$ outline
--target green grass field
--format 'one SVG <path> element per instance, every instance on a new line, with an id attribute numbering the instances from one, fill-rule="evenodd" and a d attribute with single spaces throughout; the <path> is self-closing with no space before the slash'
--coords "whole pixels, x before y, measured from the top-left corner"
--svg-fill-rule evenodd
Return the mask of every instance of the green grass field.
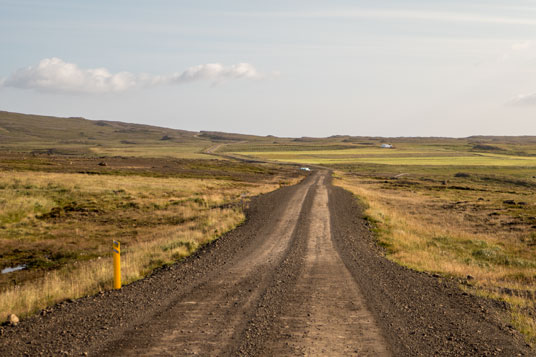
<path id="1" fill-rule="evenodd" d="M 310 145 L 303 146 L 293 145 L 286 145 L 282 147 L 268 146 L 264 145 L 260 146 L 251 145 L 249 149 L 245 144 L 240 147 L 229 147 L 225 149 L 237 155 L 267 160 L 315 165 L 350 164 L 407 165 L 428 166 L 507 166 L 536 167 L 536 145 L 502 145 L 501 147 L 488 145 L 493 150 L 479 150 L 479 145 L 471 145 L 465 141 L 458 140 L 447 145 L 438 141 L 435 145 L 431 143 L 404 143 L 396 144 L 394 148 L 381 148 L 379 144 L 375 146 L 367 145 L 341 145 L 337 146 L 333 144 L 317 145 L 313 150 Z"/>
<path id="2" fill-rule="evenodd" d="M 479 154 L 467 155 L 450 154 L 440 155 L 434 155 L 422 152 L 406 152 L 401 156 L 397 153 L 382 154 L 372 150 L 368 150 L 369 154 L 361 152 L 356 155 L 351 154 L 356 150 L 351 150 L 325 151 L 313 152 L 309 151 L 289 152 L 242 152 L 239 154 L 261 159 L 285 162 L 294 162 L 303 164 L 318 165 L 361 163 L 391 165 L 447 166 L 511 166 L 536 167 L 536 157 L 524 157 L 504 155 Z"/>

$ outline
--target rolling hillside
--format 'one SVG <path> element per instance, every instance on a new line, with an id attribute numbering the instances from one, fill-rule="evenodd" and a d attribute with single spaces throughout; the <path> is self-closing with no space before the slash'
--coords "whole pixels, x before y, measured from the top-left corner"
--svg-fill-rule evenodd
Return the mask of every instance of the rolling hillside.
<path id="1" fill-rule="evenodd" d="M 213 132 L 197 132 L 113 121 L 98 121 L 77 117 L 71 117 L 67 118 L 16 113 L 4 111 L 0 111 L 0 149 L 27 152 L 45 152 L 57 154 L 86 154 L 138 156 L 143 152 L 143 156 L 165 156 L 169 155 L 194 158 L 199 158 L 203 156 L 202 152 L 215 143 L 228 142 L 239 142 L 245 140 L 256 140 L 254 136 Z"/>

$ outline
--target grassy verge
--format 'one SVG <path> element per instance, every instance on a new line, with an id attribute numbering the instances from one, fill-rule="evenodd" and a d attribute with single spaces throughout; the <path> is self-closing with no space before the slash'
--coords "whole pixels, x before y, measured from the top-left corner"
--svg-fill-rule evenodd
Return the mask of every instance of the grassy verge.
<path id="1" fill-rule="evenodd" d="M 157 267 L 179 260 L 244 221 L 242 209 L 249 197 L 276 189 L 282 184 L 290 184 L 298 181 L 299 177 L 291 173 L 280 172 L 283 177 L 268 170 L 244 174 L 245 167 L 229 165 L 229 171 L 225 177 L 199 179 L 175 177 L 176 171 L 166 172 L 163 178 L 137 174 L 128 163 L 111 174 L 87 174 L 37 171 L 1 171 L 0 176 L 0 268 L 26 265 L 24 270 L 0 275 L 0 319 L 5 319 L 8 314 L 27 315 L 63 299 L 79 297 L 110 288 L 112 280 L 111 241 L 116 238 L 122 242 L 123 280 L 127 283 L 139 279 Z M 199 165 L 211 165 L 206 160 Z M 238 174 L 233 176 L 233 167 Z"/>
<path id="2" fill-rule="evenodd" d="M 512 176 L 508 169 L 488 168 L 484 175 L 481 168 L 461 167 L 430 167 L 418 170 L 408 167 L 352 166 L 336 173 L 335 183 L 355 193 L 365 204 L 367 218 L 373 223 L 380 244 L 385 247 L 388 258 L 398 263 L 417 270 L 437 273 L 458 278 L 463 288 L 474 294 L 504 301 L 511 307 L 511 322 L 532 343 L 536 342 L 536 322 L 534 318 L 536 290 L 536 200 L 533 193 L 536 186 L 526 169 L 518 168 L 516 176 Z"/>

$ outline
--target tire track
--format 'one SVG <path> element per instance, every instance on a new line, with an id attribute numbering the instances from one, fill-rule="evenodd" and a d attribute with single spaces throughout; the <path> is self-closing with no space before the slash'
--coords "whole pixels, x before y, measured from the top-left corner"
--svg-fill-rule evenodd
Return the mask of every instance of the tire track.
<path id="1" fill-rule="evenodd" d="M 328 207 L 327 172 L 321 172 L 319 180 L 308 198 L 297 226 L 295 238 L 287 258 L 281 265 L 275 275 L 276 284 L 269 287 L 259 303 L 255 316 L 241 338 L 243 342 L 239 353 L 246 355 L 279 356 L 345 356 L 349 355 L 370 356 L 390 356 L 389 348 L 371 313 L 367 309 L 361 293 L 352 276 L 340 258 L 332 243 L 330 213 Z"/>
<path id="2" fill-rule="evenodd" d="M 390 356 L 387 344 L 371 313 L 367 309 L 361 291 L 339 256 L 333 245 L 326 182 L 317 186 L 312 208 L 307 224 L 307 246 L 304 265 L 296 284 L 290 292 L 287 299 L 292 302 L 278 318 L 276 323 L 279 327 L 276 333 L 282 337 L 271 344 L 272 355 L 281 355 L 286 353 L 286 347 L 292 347 L 292 355 L 321 356 L 325 355 L 334 356 Z"/>

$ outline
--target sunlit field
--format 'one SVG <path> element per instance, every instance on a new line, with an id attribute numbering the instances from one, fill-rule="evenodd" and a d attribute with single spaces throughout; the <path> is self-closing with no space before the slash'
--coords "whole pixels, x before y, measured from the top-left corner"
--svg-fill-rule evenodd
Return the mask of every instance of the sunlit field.
<path id="1" fill-rule="evenodd" d="M 370 164 L 391 165 L 447 166 L 520 166 L 536 167 L 536 156 L 528 156 L 530 157 L 502 154 L 478 153 L 465 153 L 456 151 L 430 150 L 419 150 L 383 149 L 379 148 L 373 149 L 366 148 L 362 149 L 321 150 L 307 151 L 280 151 L 238 152 L 239 155 L 284 162 L 295 162 L 303 164 L 318 165 L 364 163 Z"/>

